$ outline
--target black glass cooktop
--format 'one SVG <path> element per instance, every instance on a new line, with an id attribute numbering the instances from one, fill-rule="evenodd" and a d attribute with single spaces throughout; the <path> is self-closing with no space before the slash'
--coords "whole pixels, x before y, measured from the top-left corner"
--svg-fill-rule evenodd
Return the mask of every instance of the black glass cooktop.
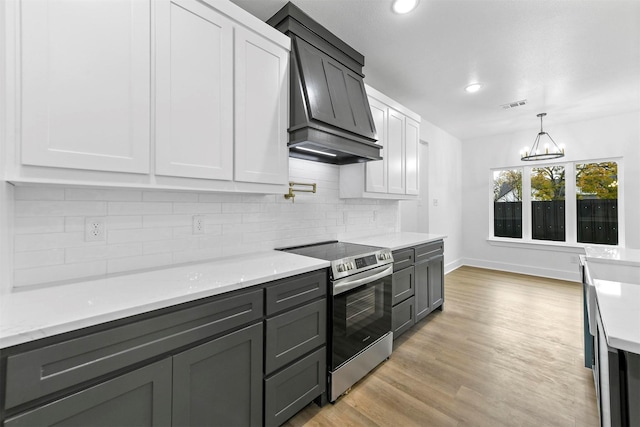
<path id="1" fill-rule="evenodd" d="M 329 241 L 306 245 L 287 248 L 277 248 L 280 250 L 296 254 L 329 261 L 333 261 L 340 260 L 347 257 L 354 257 L 371 253 L 381 249 L 378 247 L 355 244 L 333 241 Z"/>

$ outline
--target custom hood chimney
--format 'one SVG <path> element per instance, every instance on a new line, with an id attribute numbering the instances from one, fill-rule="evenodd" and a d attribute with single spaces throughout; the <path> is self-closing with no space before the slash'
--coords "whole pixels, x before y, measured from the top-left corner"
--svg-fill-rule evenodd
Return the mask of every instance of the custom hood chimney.
<path id="1" fill-rule="evenodd" d="M 289 2 L 266 22 L 293 39 L 290 66 L 291 87 L 289 140 L 290 156 L 310 160 L 336 164 L 345 164 L 380 160 L 380 146 L 376 144 L 377 136 L 364 85 L 362 70 L 365 58 L 311 18 L 296 6 Z"/>

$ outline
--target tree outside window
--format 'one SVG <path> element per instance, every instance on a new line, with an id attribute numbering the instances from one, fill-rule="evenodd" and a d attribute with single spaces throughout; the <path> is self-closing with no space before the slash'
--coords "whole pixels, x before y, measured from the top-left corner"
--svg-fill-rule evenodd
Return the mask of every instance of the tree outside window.
<path id="1" fill-rule="evenodd" d="M 494 236 L 500 237 L 522 238 L 522 169 L 514 169 L 510 170 L 493 171 L 494 212 Z"/>
<path id="2" fill-rule="evenodd" d="M 531 177 L 531 200 L 532 239 L 558 241 L 566 241 L 565 218 L 565 166 L 545 166 L 547 167 L 532 168 Z"/>
<path id="3" fill-rule="evenodd" d="M 618 166 L 616 162 L 601 162 L 599 163 L 592 163 L 576 164 L 577 239 L 578 242 L 587 243 L 618 245 Z"/>

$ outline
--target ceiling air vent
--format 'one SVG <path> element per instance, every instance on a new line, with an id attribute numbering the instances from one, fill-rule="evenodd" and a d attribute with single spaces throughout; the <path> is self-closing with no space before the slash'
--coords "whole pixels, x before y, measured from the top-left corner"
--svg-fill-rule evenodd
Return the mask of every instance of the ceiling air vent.
<path id="1" fill-rule="evenodd" d="M 517 107 L 521 106 L 526 105 L 527 101 L 525 98 L 524 100 L 522 100 L 516 101 L 501 105 L 501 108 L 504 109 L 508 109 Z"/>

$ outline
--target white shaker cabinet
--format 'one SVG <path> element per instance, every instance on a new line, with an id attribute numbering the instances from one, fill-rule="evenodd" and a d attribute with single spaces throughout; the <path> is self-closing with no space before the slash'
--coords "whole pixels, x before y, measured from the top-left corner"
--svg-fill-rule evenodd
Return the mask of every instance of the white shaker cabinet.
<path id="1" fill-rule="evenodd" d="M 0 68 L 6 75 L 4 106 L 6 120 L 6 162 L 2 178 L 13 183 L 44 183 L 129 188 L 264 193 L 286 192 L 288 177 L 288 138 L 289 56 L 291 39 L 228 0 L 8 0 L 0 4 L 0 42 L 4 47 Z"/>
<path id="2" fill-rule="evenodd" d="M 122 1 L 97 0 L 89 1 L 30 1 L 10 4 L 19 10 L 15 37 L 20 50 L 16 66 L 17 71 L 15 92 L 20 94 L 16 114 L 21 117 L 20 151 L 16 154 L 23 164 L 52 167 L 138 173 L 149 173 L 150 123 L 150 0 Z"/>
<path id="3" fill-rule="evenodd" d="M 288 184 L 288 124 L 289 112 L 288 108 L 289 96 L 289 51 L 281 46 L 254 33 L 245 28 L 237 27 L 235 34 L 235 167 L 234 180 L 245 182 L 279 184 Z"/>
<path id="4" fill-rule="evenodd" d="M 233 22 L 212 8 L 194 0 L 174 0 L 156 2 L 156 27 L 157 31 L 156 54 L 156 174 L 169 176 L 226 180 L 233 180 L 233 65 Z"/>
<path id="5" fill-rule="evenodd" d="M 378 144 L 382 146 L 381 154 L 384 160 L 345 165 L 340 166 L 340 198 L 369 198 L 406 200 L 418 198 L 419 192 L 419 140 L 420 116 L 383 94 L 369 86 L 365 84 L 377 134 Z"/>

